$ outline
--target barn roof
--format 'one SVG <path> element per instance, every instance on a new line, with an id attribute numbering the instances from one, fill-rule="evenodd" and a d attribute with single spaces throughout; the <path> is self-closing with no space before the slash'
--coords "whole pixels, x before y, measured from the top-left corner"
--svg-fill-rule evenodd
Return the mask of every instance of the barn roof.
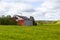
<path id="1" fill-rule="evenodd" d="M 13 17 L 17 18 L 17 17 L 21 18 L 25 20 L 30 20 L 28 17 L 24 16 L 14 15 Z"/>

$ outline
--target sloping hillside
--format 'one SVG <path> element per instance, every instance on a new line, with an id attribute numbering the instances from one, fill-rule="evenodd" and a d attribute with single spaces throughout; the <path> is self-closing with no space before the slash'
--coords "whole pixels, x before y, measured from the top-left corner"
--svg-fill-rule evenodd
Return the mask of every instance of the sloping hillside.
<path id="1" fill-rule="evenodd" d="M 60 19 L 59 21 L 58 19 L 56 24 L 60 24 Z"/>

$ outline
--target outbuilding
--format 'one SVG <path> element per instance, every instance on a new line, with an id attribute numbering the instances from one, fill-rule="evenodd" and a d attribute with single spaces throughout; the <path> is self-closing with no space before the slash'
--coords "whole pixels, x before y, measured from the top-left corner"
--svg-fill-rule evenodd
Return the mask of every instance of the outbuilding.
<path id="1" fill-rule="evenodd" d="M 17 23 L 18 25 L 25 26 L 33 26 L 35 23 L 35 21 L 33 17 L 31 16 L 29 17 L 31 18 L 29 18 L 25 16 L 14 15 L 13 18 Z"/>

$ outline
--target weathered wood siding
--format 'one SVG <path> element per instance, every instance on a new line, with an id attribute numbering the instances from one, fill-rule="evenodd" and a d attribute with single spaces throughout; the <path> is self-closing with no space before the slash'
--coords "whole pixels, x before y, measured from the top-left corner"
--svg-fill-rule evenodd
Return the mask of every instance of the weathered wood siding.
<path id="1" fill-rule="evenodd" d="M 27 26 L 32 26 L 33 25 L 33 21 L 29 20 L 24 20 L 24 25 Z"/>

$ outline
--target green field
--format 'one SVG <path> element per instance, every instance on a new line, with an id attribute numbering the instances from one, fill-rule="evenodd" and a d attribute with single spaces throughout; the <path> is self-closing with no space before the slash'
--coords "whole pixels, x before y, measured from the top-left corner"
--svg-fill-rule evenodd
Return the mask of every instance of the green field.
<path id="1" fill-rule="evenodd" d="M 12 25 L 0 25 L 0 40 L 60 40 L 60 25 L 45 25 L 33 26 L 24 26 Z"/>

